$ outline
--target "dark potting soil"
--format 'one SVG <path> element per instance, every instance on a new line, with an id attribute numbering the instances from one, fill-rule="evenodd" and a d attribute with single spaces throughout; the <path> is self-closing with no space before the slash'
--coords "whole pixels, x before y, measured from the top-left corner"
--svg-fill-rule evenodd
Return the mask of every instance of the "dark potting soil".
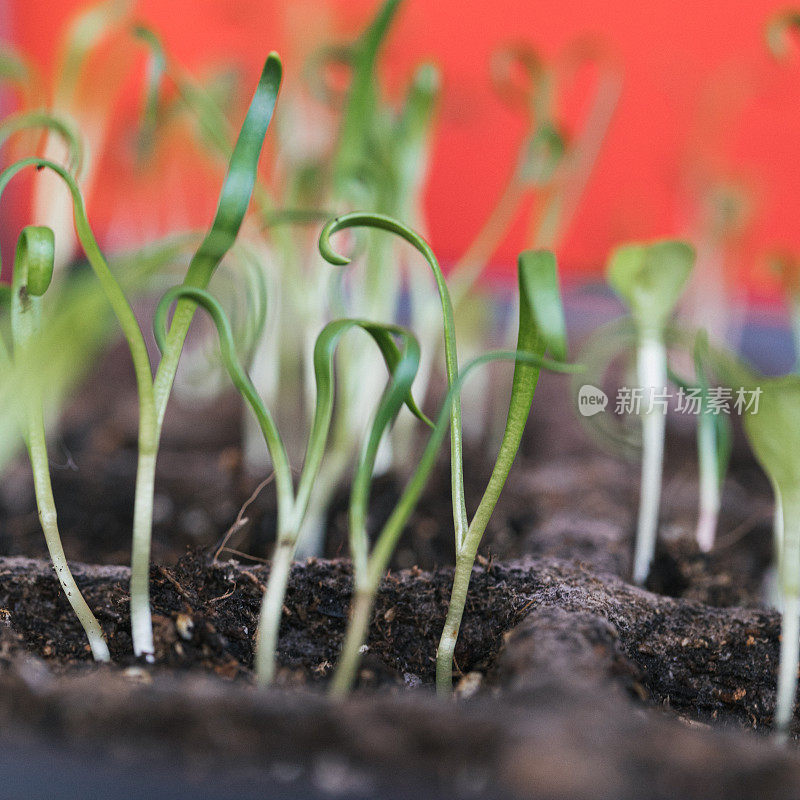
<path id="1" fill-rule="evenodd" d="M 347 562 L 312 561 L 293 570 L 279 643 L 282 688 L 263 693 L 251 686 L 253 624 L 267 568 L 209 563 L 192 553 L 171 569 L 154 567 L 152 581 L 157 641 L 157 666 L 146 670 L 131 663 L 125 568 L 76 568 L 78 582 L 101 621 L 117 663 L 107 667 L 93 666 L 49 565 L 18 559 L 0 560 L 4 625 L 0 630 L 0 718 L 7 732 L 76 740 L 94 748 L 143 752 L 169 747 L 180 763 L 202 760 L 205 770 L 233 764 L 326 785 L 332 780 L 366 791 L 421 781 L 431 796 L 610 797 L 657 797 L 746 797 L 769 774 L 763 797 L 789 797 L 800 777 L 800 760 L 756 734 L 769 728 L 780 632 L 777 613 L 759 610 L 721 609 L 655 595 L 574 563 L 543 558 L 477 567 L 456 661 L 466 675 L 457 679 L 459 701 L 437 702 L 430 689 L 436 637 L 443 621 L 451 571 L 394 573 L 382 583 L 371 625 L 369 644 L 355 697 L 343 704 L 330 701 L 320 693 L 341 641 L 350 577 Z"/>
<path id="2" fill-rule="evenodd" d="M 778 615 L 763 606 L 765 572 L 770 562 L 771 506 L 767 484 L 744 450 L 736 450 L 725 490 L 718 543 L 710 554 L 699 553 L 692 537 L 696 512 L 696 478 L 691 436 L 672 437 L 667 455 L 659 549 L 648 592 L 628 585 L 639 468 L 602 454 L 579 432 L 563 399 L 563 382 L 549 376 L 540 385 L 530 431 L 482 545 L 456 657 L 459 700 L 439 703 L 431 691 L 435 649 L 444 618 L 452 574 L 452 523 L 445 457 L 407 529 L 377 600 L 357 693 L 343 705 L 331 702 L 322 694 L 338 655 L 347 616 L 351 578 L 347 560 L 314 560 L 294 566 L 281 627 L 279 689 L 259 693 L 252 684 L 252 648 L 259 604 L 267 575 L 275 502 L 268 486 L 246 510 L 249 522 L 230 538 L 241 564 L 210 556 L 261 478 L 243 469 L 236 403 L 228 396 L 204 414 L 172 407 L 159 465 L 152 593 L 158 664 L 146 669 L 132 661 L 127 600 L 128 556 L 135 460 L 135 404 L 127 391 L 108 397 L 91 388 L 71 410 L 50 454 L 62 532 L 69 557 L 109 566 L 76 568 L 76 578 L 108 636 L 115 665 L 97 668 L 48 564 L 13 556 L 45 556 L 25 463 L 21 461 L 0 488 L 0 565 L 0 740 L 11 746 L 74 746 L 129 761 L 168 757 L 201 792 L 217 797 L 244 777 L 272 788 L 274 796 L 555 797 L 795 797 L 800 763 L 794 751 L 778 748 L 767 738 L 773 705 L 779 630 Z M 346 556 L 346 492 L 336 498 L 329 519 L 328 556 Z M 474 446 L 466 464 L 468 494 L 473 508 L 491 468 L 483 447 Z M 390 475 L 377 481 L 372 497 L 372 525 L 378 524 L 402 486 L 402 478 Z"/>

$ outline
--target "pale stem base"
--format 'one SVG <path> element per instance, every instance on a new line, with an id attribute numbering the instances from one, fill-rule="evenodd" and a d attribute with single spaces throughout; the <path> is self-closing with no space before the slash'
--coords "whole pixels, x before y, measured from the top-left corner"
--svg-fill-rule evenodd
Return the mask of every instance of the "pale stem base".
<path id="1" fill-rule="evenodd" d="M 448 697 L 452 691 L 452 677 L 454 653 L 462 620 L 471 577 L 473 561 L 459 556 L 457 561 L 450 601 L 444 627 L 437 650 L 436 665 L 436 689 L 439 696 Z"/>
<path id="2" fill-rule="evenodd" d="M 276 654 L 285 593 L 289 578 L 293 559 L 293 542 L 283 541 L 277 545 L 271 561 L 270 573 L 262 604 L 256 642 L 255 668 L 258 685 L 267 686 L 274 681 L 277 668 Z"/>
<path id="3" fill-rule="evenodd" d="M 797 678 L 798 660 L 800 656 L 800 597 L 784 597 L 784 604 L 781 631 L 781 639 L 779 667 L 774 724 L 776 731 L 784 738 L 787 734 L 794 715 L 794 704 L 797 686 Z"/>
<path id="4" fill-rule="evenodd" d="M 330 695 L 337 698 L 342 698 L 347 695 L 355 680 L 362 653 L 361 650 L 367 640 L 370 620 L 372 613 L 372 606 L 375 590 L 371 591 L 367 588 L 354 591 L 349 623 L 340 658 L 329 689 Z"/>
<path id="5" fill-rule="evenodd" d="M 40 521 L 49 553 L 59 581 L 73 610 L 85 631 L 95 660 L 105 662 L 110 661 L 110 653 L 100 625 L 86 602 L 75 581 L 68 564 L 63 548 L 57 523 L 57 517 L 49 473 L 49 465 L 44 434 L 45 429 L 40 407 L 36 408 L 28 422 L 28 432 L 27 441 L 31 462 L 34 467 L 34 486 Z"/>
<path id="6" fill-rule="evenodd" d="M 718 468 L 715 456 L 715 433 L 712 417 L 706 417 L 699 420 L 698 437 L 700 483 L 699 490 L 699 511 L 696 535 L 698 546 L 702 552 L 710 552 L 714 545 L 720 507 L 720 499 L 721 489 Z"/>
<path id="7" fill-rule="evenodd" d="M 655 552 L 660 504 L 666 413 L 658 407 L 648 408 L 652 395 L 663 391 L 667 384 L 666 351 L 662 343 L 656 340 L 646 339 L 640 343 L 637 353 L 638 382 L 644 391 L 642 425 L 642 460 L 640 497 L 633 571 L 634 583 L 642 584 L 646 581 Z"/>
<path id="8" fill-rule="evenodd" d="M 132 641 L 135 656 L 144 658 L 149 663 L 154 662 L 154 646 L 149 591 L 149 576 L 151 545 L 152 503 L 154 492 L 156 456 L 141 452 L 141 446 L 137 470 L 131 562 L 130 596 Z"/>

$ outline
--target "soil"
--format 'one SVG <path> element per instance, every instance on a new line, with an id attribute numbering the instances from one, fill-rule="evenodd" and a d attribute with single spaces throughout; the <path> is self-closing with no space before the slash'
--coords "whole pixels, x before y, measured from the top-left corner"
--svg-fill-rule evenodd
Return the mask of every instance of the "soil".
<path id="1" fill-rule="evenodd" d="M 435 647 L 444 618 L 452 573 L 449 477 L 444 461 L 409 525 L 378 596 L 356 693 L 344 703 L 334 703 L 323 693 L 339 650 L 348 612 L 351 578 L 344 533 L 346 493 L 336 499 L 329 518 L 328 557 L 295 564 L 286 600 L 279 644 L 279 686 L 265 693 L 254 686 L 251 669 L 258 608 L 267 574 L 275 502 L 268 486 L 245 511 L 248 523 L 232 535 L 229 550 L 214 558 L 219 542 L 262 477 L 244 469 L 234 400 L 227 396 L 204 410 L 171 408 L 159 465 L 152 593 L 157 649 L 155 667 L 146 668 L 131 657 L 126 568 L 135 457 L 135 408 L 124 371 L 112 358 L 101 385 L 90 386 L 70 410 L 50 455 L 65 550 L 75 562 L 76 579 L 107 634 L 114 665 L 96 666 L 46 560 L 24 461 L 15 466 L 0 490 L 0 738 L 27 797 L 38 765 L 59 764 L 76 780 L 47 788 L 50 797 L 92 796 L 87 786 L 112 784 L 118 796 L 145 796 L 149 784 L 165 796 L 355 797 L 686 798 L 797 797 L 800 763 L 794 744 L 780 747 L 770 735 L 779 639 L 779 615 L 764 603 L 771 544 L 771 503 L 767 483 L 741 446 L 735 448 L 715 549 L 703 555 L 692 542 L 697 500 L 692 436 L 678 429 L 669 439 L 658 557 L 646 590 L 628 584 L 639 469 L 600 452 L 571 419 L 562 378 L 543 378 L 528 435 L 482 546 L 456 656 L 456 699 L 439 702 L 432 691 Z M 491 467 L 485 443 L 471 447 L 466 470 L 470 503 L 476 503 Z M 403 485 L 401 476 L 386 476 L 373 489 L 373 525 L 378 523 Z M 120 368 L 112 397 L 102 389 Z M 146 777 L 135 765 L 149 763 Z"/>

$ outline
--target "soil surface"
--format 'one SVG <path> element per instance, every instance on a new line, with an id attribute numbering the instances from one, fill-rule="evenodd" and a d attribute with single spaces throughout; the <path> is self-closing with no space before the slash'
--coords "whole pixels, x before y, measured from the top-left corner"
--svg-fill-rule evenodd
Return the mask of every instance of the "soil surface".
<path id="1" fill-rule="evenodd" d="M 372 621 L 369 644 L 355 697 L 343 704 L 330 701 L 320 692 L 340 644 L 350 580 L 347 562 L 312 561 L 293 570 L 280 639 L 281 688 L 264 693 L 251 686 L 252 625 L 267 567 L 251 568 L 232 563 L 210 564 L 191 554 L 171 569 L 154 567 L 152 578 L 158 644 L 156 668 L 146 670 L 130 663 L 125 568 L 78 568 L 78 581 L 105 628 L 117 664 L 103 668 L 92 664 L 48 565 L 19 559 L 0 561 L 3 610 L 0 719 L 20 733 L 81 742 L 101 751 L 158 752 L 180 745 L 176 769 L 195 759 L 207 769 L 238 768 L 312 785 L 324 793 L 377 792 L 420 782 L 433 797 L 642 797 L 706 797 L 793 797 L 800 773 L 797 755 L 760 735 L 770 724 L 779 640 L 778 614 L 764 610 L 717 609 L 685 600 L 660 597 L 574 563 L 540 558 L 476 568 L 457 660 L 462 671 L 455 702 L 437 701 L 430 688 L 435 639 L 444 617 L 450 571 L 400 571 L 383 581 Z"/>
<path id="2" fill-rule="evenodd" d="M 215 558 L 220 542 L 263 477 L 244 468 L 236 402 L 229 396 L 204 409 L 171 407 L 159 464 L 152 592 L 157 651 L 155 668 L 144 668 L 131 655 L 127 581 L 136 435 L 135 402 L 125 388 L 128 374 L 112 359 L 100 387 L 92 385 L 70 410 L 51 448 L 53 479 L 65 549 L 75 563 L 76 579 L 107 634 L 115 664 L 98 668 L 46 561 L 26 464 L 20 459 L 0 488 L 0 743 L 18 757 L 10 766 L 30 797 L 33 778 L 54 759 L 74 781 L 48 787 L 52 797 L 104 796 L 99 782 L 126 796 L 151 796 L 136 767 L 146 759 L 166 796 L 251 797 L 268 790 L 275 797 L 687 798 L 797 797 L 800 763 L 794 744 L 781 748 L 769 735 L 774 698 L 780 619 L 767 605 L 772 509 L 768 485 L 743 447 L 737 445 L 725 489 L 718 541 L 710 554 L 700 553 L 693 541 L 697 498 L 693 433 L 675 429 L 668 443 L 659 550 L 647 591 L 628 584 L 638 486 L 638 467 L 604 454 L 586 438 L 571 416 L 563 378 L 543 377 L 526 440 L 481 548 L 456 657 L 457 699 L 439 702 L 432 691 L 434 657 L 452 580 L 452 523 L 446 454 L 404 535 L 377 600 L 357 691 L 346 703 L 333 703 L 323 692 L 338 655 L 348 611 L 351 580 L 346 544 L 346 491 L 336 498 L 328 520 L 327 557 L 294 565 L 285 605 L 279 645 L 279 686 L 263 693 L 252 679 L 253 639 L 274 531 L 274 488 L 266 487 L 243 512 L 246 519 Z M 466 469 L 469 504 L 474 508 L 490 471 L 492 446 L 486 441 L 470 446 Z M 403 487 L 403 475 L 388 475 L 375 482 L 370 523 L 377 526 Z"/>

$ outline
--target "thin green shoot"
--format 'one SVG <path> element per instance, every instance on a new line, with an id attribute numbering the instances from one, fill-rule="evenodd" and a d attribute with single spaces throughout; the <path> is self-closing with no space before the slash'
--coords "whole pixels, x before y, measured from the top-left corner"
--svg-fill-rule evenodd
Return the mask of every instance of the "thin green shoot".
<path id="1" fill-rule="evenodd" d="M 149 457 L 155 458 L 154 444 L 157 428 L 157 421 L 150 362 L 145 341 L 137 320 L 118 282 L 112 273 L 97 243 L 87 218 L 84 201 L 79 186 L 69 172 L 59 165 L 44 159 L 30 158 L 16 162 L 0 174 L 0 194 L 4 190 L 11 178 L 27 167 L 46 168 L 56 173 L 65 183 L 71 194 L 77 236 L 121 327 L 129 348 L 134 366 L 139 402 L 139 456 L 140 464 Z M 151 659 L 153 652 L 149 602 L 145 601 L 145 608 L 134 602 L 137 590 L 141 597 L 141 577 L 132 570 L 132 623 L 135 655 Z M 140 500 L 134 515 L 134 542 L 144 534 L 149 538 L 152 521 L 152 495 L 148 514 Z M 137 474 L 137 500 L 140 495 L 140 480 L 144 477 L 141 470 Z M 144 567 L 145 591 L 149 566 L 148 562 Z M 150 630 L 150 636 L 142 638 L 142 631 L 145 627 Z M 146 615 L 146 626 L 135 621 Z"/>
<path id="2" fill-rule="evenodd" d="M 353 686 L 368 632 L 375 595 L 402 532 L 428 481 L 449 426 L 451 405 L 457 400 L 466 378 L 479 367 L 498 360 L 514 361 L 518 364 L 525 364 L 535 369 L 546 368 L 554 371 L 571 372 L 575 367 L 532 354 L 515 351 L 494 351 L 478 357 L 462 368 L 457 379 L 448 391 L 434 427 L 416 467 L 390 517 L 375 538 L 374 546 L 369 551 L 364 527 L 351 527 L 351 536 L 360 550 L 359 558 L 354 560 L 354 594 L 342 653 L 329 689 L 330 694 L 336 698 L 343 698 Z M 448 664 L 448 676 L 452 665 Z"/>
<path id="3" fill-rule="evenodd" d="M 535 387 L 539 369 L 520 364 L 515 371 L 508 424 L 498 459 L 484 497 L 472 521 L 468 517 L 465 504 L 460 399 L 456 394 L 448 403 L 451 440 L 451 486 L 456 547 L 456 573 L 448 618 L 437 658 L 437 684 L 442 692 L 449 692 L 452 684 L 452 659 L 472 568 L 479 544 L 517 451 Z M 524 299 L 520 320 L 519 351 L 529 352 L 541 359 L 548 348 L 559 360 L 565 356 L 566 342 L 554 257 L 548 253 L 525 253 L 520 260 L 520 290 Z M 366 532 L 358 516 L 351 517 L 350 542 L 354 560 L 354 601 L 342 656 L 331 689 L 336 694 L 344 694 L 352 684 L 374 595 L 401 529 L 383 529 L 369 558 Z M 330 236 L 344 229 L 363 226 L 385 230 L 406 240 L 424 257 L 434 275 L 440 298 L 444 336 L 445 365 L 449 391 L 457 383 L 459 374 L 452 304 L 447 286 L 435 255 L 425 240 L 402 223 L 384 215 L 351 212 L 329 222 L 320 235 L 320 253 L 333 265 L 345 265 L 350 261 L 331 247 Z"/>
<path id="4" fill-rule="evenodd" d="M 196 306 L 191 300 L 183 299 L 177 305 L 155 377 L 149 385 L 153 398 L 155 420 L 153 425 L 148 424 L 143 442 L 141 430 L 138 463 L 131 566 L 131 618 L 135 654 L 150 656 L 153 651 L 152 626 L 149 599 L 149 573 L 155 470 L 159 439 L 167 404 L 183 346 Z M 250 202 L 263 141 L 274 110 L 281 81 L 282 67 L 278 55 L 272 52 L 268 57 L 233 151 L 221 193 L 216 215 L 211 228 L 192 259 L 184 282 L 185 286 L 203 288 L 207 286 L 216 268 L 235 240 Z"/>
<path id="5" fill-rule="evenodd" d="M 159 302 L 154 318 L 154 331 L 160 350 L 167 348 L 166 315 L 173 302 L 186 298 L 202 306 L 210 315 L 217 329 L 223 362 L 235 386 L 251 408 L 257 419 L 272 460 L 278 501 L 278 519 L 276 543 L 271 562 L 271 571 L 262 606 L 258 634 L 255 664 L 259 684 L 266 685 L 274 681 L 277 665 L 276 655 L 278 635 L 287 583 L 302 524 L 322 461 L 331 423 L 334 401 L 333 359 L 340 340 L 350 329 L 359 328 L 369 334 L 380 349 L 391 375 L 391 384 L 386 393 L 393 403 L 399 396 L 399 404 L 387 420 L 385 416 L 390 401 L 381 401 L 376 419 L 382 431 L 405 403 L 417 417 L 423 417 L 409 395 L 419 358 L 419 348 L 415 340 L 400 327 L 357 320 L 338 320 L 325 325 L 317 340 L 314 356 L 317 396 L 314 418 L 309 434 L 305 460 L 295 493 L 290 464 L 283 441 L 273 418 L 239 360 L 230 324 L 219 302 L 205 290 L 196 287 L 178 286 L 168 291 Z M 373 433 L 368 440 L 367 449 L 373 461 L 378 441 Z M 360 471 L 355 482 L 364 486 L 364 473 Z M 403 340 L 403 347 L 399 350 L 394 340 L 395 335 Z M 362 491 L 367 493 L 370 474 Z"/>
<path id="6" fill-rule="evenodd" d="M 58 528 L 57 515 L 51 484 L 44 422 L 43 397 L 44 386 L 36 383 L 28 385 L 37 387 L 25 399 L 21 422 L 34 478 L 34 487 L 41 525 L 56 574 L 70 604 L 85 631 L 95 660 L 110 661 L 110 653 L 100 625 L 80 592 L 68 564 Z M 53 232 L 50 228 L 28 226 L 21 231 L 16 250 L 11 289 L 11 326 L 13 342 L 13 361 L 35 372 L 37 368 L 34 360 L 37 356 L 33 346 L 42 329 L 42 297 L 50 285 L 52 279 L 55 253 Z M 6 371 L 12 359 L 5 343 L 0 343 L 0 362 Z"/>
<path id="7" fill-rule="evenodd" d="M 37 129 L 51 130 L 61 137 L 68 149 L 68 159 L 66 167 L 74 176 L 79 177 L 84 158 L 84 145 L 81 137 L 70 121 L 63 117 L 46 111 L 20 111 L 5 117 L 0 124 L 0 148 L 8 139 L 24 130 Z"/>
<path id="8" fill-rule="evenodd" d="M 541 367 L 534 361 L 519 359 L 515 365 L 508 414 L 496 461 L 485 491 L 464 537 L 456 540 L 456 564 L 450 602 L 437 653 L 436 685 L 439 695 L 448 695 L 452 689 L 452 671 L 455 649 L 466 602 L 469 584 L 478 548 L 516 456 L 530 411 Z M 565 364 L 567 344 L 564 317 L 560 294 L 555 256 L 550 251 L 526 251 L 520 255 L 518 262 L 519 318 L 517 352 L 541 361 L 547 351 L 557 360 L 548 367 L 565 373 L 581 369 Z M 459 450 L 451 455 L 452 463 L 463 471 L 463 452 Z M 459 501 L 463 508 L 463 494 Z"/>
<path id="9" fill-rule="evenodd" d="M 752 375 L 746 380 L 739 380 L 739 385 L 746 386 L 759 393 L 759 406 L 744 412 L 744 427 L 750 445 L 772 484 L 777 510 L 779 549 L 777 554 L 779 581 L 783 601 L 780 655 L 774 726 L 780 737 L 786 737 L 793 719 L 800 651 L 800 456 L 800 427 L 797 423 L 797 410 L 800 405 L 800 377 L 793 375 L 774 379 L 758 378 Z"/>

